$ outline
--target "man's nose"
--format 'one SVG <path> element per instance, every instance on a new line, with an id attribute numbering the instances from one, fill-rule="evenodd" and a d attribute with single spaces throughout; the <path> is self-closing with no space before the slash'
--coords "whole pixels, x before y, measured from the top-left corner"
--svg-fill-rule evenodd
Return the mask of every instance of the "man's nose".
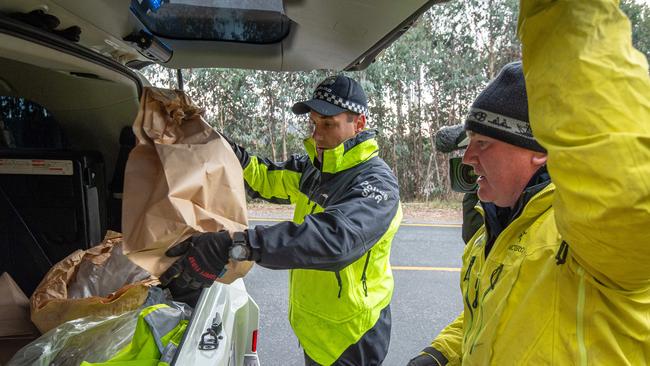
<path id="1" fill-rule="evenodd" d="M 462 163 L 473 166 L 476 162 L 476 154 L 474 153 L 474 149 L 472 148 L 472 144 L 470 143 L 467 147 L 463 155 L 462 159 Z"/>

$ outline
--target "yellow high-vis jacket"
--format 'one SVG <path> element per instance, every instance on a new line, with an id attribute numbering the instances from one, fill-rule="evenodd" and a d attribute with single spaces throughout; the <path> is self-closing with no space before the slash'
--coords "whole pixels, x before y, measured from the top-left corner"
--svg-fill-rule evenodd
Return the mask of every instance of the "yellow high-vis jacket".
<path id="1" fill-rule="evenodd" d="M 465 250 L 460 281 L 465 308 L 460 317 L 441 332 L 431 345 L 448 359 L 450 365 L 644 365 L 650 364 L 650 83 L 647 60 L 632 47 L 630 25 L 615 0 L 522 0 L 518 29 L 523 47 L 523 62 L 529 105 L 529 115 L 534 136 L 548 151 L 548 170 L 553 182 L 529 200 L 521 214 L 498 237 L 486 258 L 484 249 L 485 229 L 479 230 Z"/>
<path id="2" fill-rule="evenodd" d="M 402 214 L 397 180 L 389 167 L 378 155 L 379 147 L 373 130 L 365 130 L 334 148 L 325 150 L 319 164 L 313 137 L 304 141 L 307 154 L 291 156 L 286 162 L 274 162 L 251 155 L 239 146 L 231 144 L 241 163 L 249 195 L 272 202 L 296 204 L 293 222 L 284 222 L 271 226 L 258 226 L 248 232 L 250 247 L 261 255 L 256 264 L 273 269 L 290 269 L 289 284 L 289 321 L 305 353 L 318 364 L 327 365 L 334 364 L 348 348 L 361 340 L 380 320 L 381 314 L 391 301 L 394 285 L 392 272 L 389 259 L 392 241 L 400 225 Z M 389 345 L 390 324 L 389 320 L 381 332 L 382 342 L 375 342 L 375 346 L 387 352 L 380 344 Z"/>

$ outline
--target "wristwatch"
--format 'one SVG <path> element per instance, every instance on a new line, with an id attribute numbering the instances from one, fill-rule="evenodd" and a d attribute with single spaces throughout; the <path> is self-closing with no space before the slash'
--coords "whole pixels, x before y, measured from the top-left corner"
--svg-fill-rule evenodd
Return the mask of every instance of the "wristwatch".
<path id="1" fill-rule="evenodd" d="M 234 260 L 239 261 L 243 261 L 250 260 L 251 256 L 251 251 L 250 247 L 247 243 L 244 232 L 235 232 L 233 235 L 233 244 L 229 251 L 229 257 Z"/>

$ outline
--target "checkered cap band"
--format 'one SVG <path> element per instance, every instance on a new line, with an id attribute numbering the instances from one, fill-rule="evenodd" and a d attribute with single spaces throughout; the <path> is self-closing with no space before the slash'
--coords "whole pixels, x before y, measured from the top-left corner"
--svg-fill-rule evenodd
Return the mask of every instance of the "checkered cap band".
<path id="1" fill-rule="evenodd" d="M 368 115 L 368 109 L 362 105 L 346 100 L 340 97 L 323 90 L 316 90 L 313 95 L 313 99 L 317 99 L 326 101 L 337 106 L 348 110 L 357 113 L 361 114 Z"/>

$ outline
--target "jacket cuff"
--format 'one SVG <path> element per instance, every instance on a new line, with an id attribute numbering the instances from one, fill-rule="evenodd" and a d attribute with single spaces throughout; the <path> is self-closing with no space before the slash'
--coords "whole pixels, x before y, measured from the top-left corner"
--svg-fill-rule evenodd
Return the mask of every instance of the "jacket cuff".
<path id="1" fill-rule="evenodd" d="M 431 356 L 435 361 L 437 366 L 444 366 L 448 363 L 448 359 L 439 351 L 436 349 L 432 347 L 427 347 L 423 349 L 421 353 Z"/>
<path id="2" fill-rule="evenodd" d="M 261 258 L 261 250 L 260 246 L 256 243 L 255 239 L 256 233 L 255 234 L 255 229 L 251 230 L 248 229 L 244 231 L 246 239 L 247 239 L 247 243 L 250 249 L 250 260 L 258 263 Z"/>

